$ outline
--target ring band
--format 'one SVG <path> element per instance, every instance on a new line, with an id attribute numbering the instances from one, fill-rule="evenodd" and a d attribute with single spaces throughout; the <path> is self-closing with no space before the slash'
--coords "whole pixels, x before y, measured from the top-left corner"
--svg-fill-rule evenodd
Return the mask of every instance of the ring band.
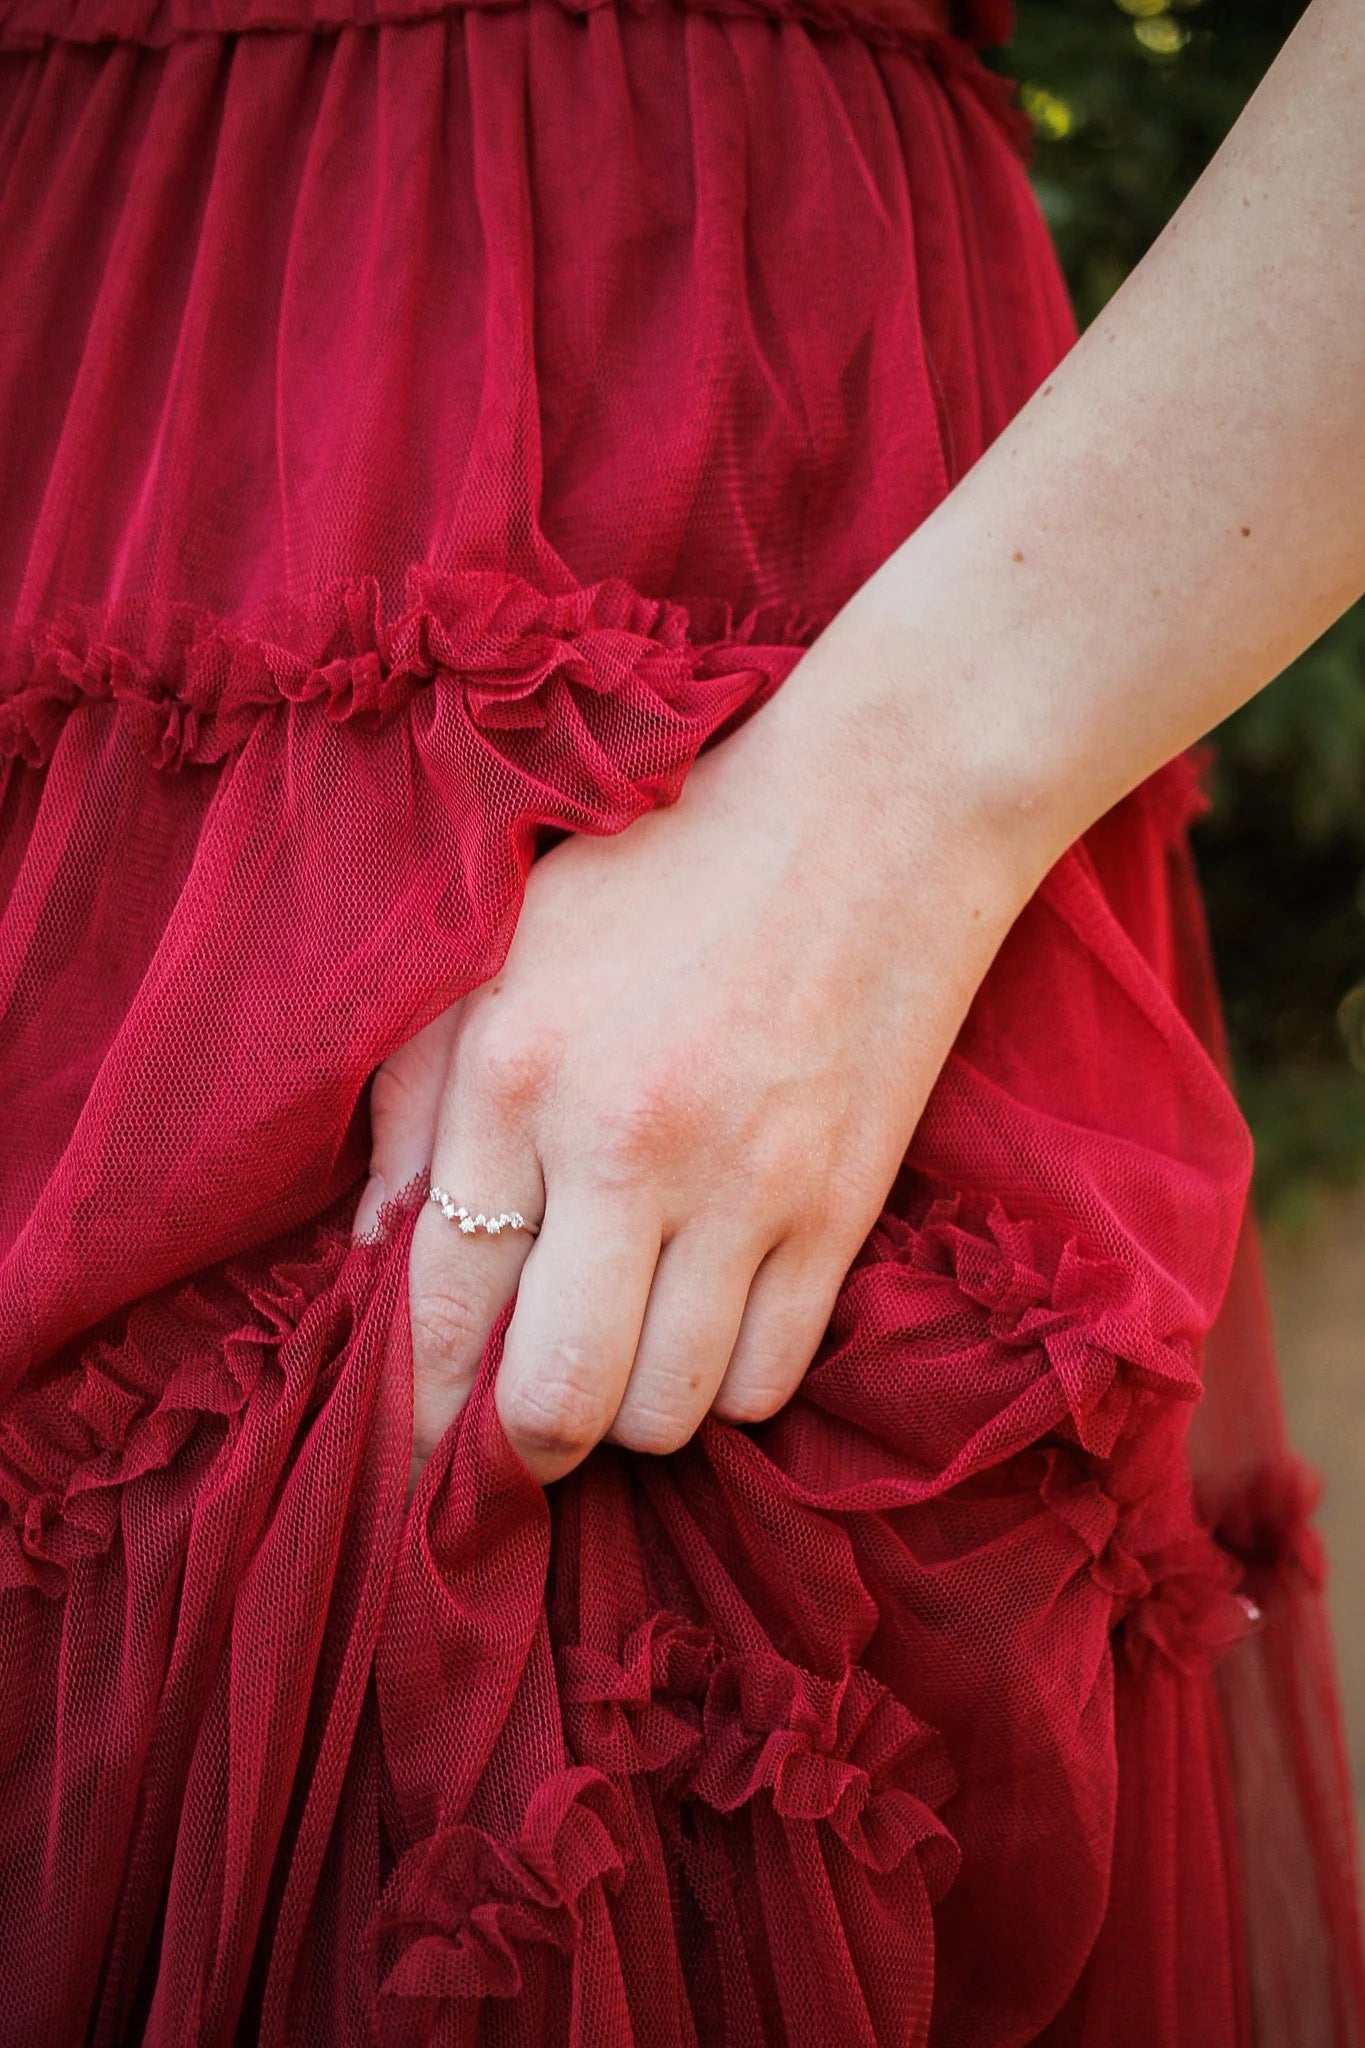
<path id="1" fill-rule="evenodd" d="M 451 1195 L 433 1184 L 428 1198 L 439 1207 L 447 1219 L 457 1223 L 462 1233 L 470 1234 L 480 1229 L 495 1236 L 506 1230 L 524 1230 L 533 1236 L 537 1235 L 539 1226 L 529 1223 L 516 1211 L 497 1214 L 472 1213 L 463 1205 L 457 1205 Z"/>

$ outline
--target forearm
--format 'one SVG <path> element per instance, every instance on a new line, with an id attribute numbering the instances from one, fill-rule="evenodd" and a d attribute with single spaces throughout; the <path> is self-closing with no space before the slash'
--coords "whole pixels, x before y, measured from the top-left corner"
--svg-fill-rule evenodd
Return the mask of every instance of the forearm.
<path id="1" fill-rule="evenodd" d="M 1198 187 L 1115 299 L 973 470 L 844 608 L 815 653 L 812 686 L 829 658 L 854 666 L 894 727 L 927 795 L 946 777 L 979 782 L 1005 810 L 1029 819 L 1042 865 L 1145 775 L 1261 688 L 1365 589 L 1365 0 L 1315 0 Z"/>

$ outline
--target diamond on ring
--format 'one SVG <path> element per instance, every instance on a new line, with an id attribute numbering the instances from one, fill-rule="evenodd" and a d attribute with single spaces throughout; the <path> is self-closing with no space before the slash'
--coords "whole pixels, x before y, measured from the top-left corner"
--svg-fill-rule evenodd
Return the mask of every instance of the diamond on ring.
<path id="1" fill-rule="evenodd" d="M 537 1234 L 537 1226 L 528 1224 L 519 1211 L 472 1214 L 465 1205 L 455 1203 L 453 1197 L 443 1189 L 432 1185 L 429 1199 L 439 1207 L 447 1220 L 458 1223 L 461 1233 L 471 1234 L 480 1228 L 492 1235 L 498 1235 L 505 1230 L 527 1230 L 533 1235 Z"/>

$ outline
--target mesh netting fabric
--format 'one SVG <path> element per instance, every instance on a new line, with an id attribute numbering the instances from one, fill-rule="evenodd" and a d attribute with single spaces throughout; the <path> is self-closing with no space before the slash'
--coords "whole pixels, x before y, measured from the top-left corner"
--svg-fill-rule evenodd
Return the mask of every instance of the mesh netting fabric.
<path id="1" fill-rule="evenodd" d="M 207 2043 L 937 2048 L 1314 2048 L 1365 2041 L 1351 1819 L 1308 1478 L 1286 1450 L 1246 1197 L 1250 1141 L 1233 1101 L 1186 828 L 1199 802 L 1196 763 L 1178 760 L 1102 820 L 1049 874 L 991 968 L 797 1399 L 759 1429 L 706 1423 L 686 1451 L 659 1461 L 605 1447 L 546 1494 L 511 1453 L 491 1397 L 510 1303 L 492 1331 L 473 1400 L 404 1507 L 412 1413 L 406 1257 L 425 1182 L 390 1201 L 374 1242 L 349 1237 L 368 1153 L 367 1080 L 384 1056 L 502 963 L 531 861 L 562 832 L 621 832 L 779 687 L 826 619 L 945 494 L 1064 352 L 1075 330 L 1002 91 L 970 49 L 1003 25 L 915 4 L 323 6 L 22 0 L 0 10 L 0 615 L 0 1392 L 0 2007 L 6 2044 Z"/>

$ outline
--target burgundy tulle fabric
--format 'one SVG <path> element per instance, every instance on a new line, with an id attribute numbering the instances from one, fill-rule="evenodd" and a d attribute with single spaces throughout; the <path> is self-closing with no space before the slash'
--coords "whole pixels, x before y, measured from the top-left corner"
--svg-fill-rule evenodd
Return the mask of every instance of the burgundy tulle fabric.
<path id="1" fill-rule="evenodd" d="M 677 795 L 692 762 L 777 691 L 823 623 L 960 476 L 1069 345 L 1072 318 L 1021 158 L 1018 116 L 974 49 L 1008 30 L 994 4 L 950 14 L 919 0 L 470 5 L 334 0 L 9 0 L 0 10 L 0 1005 L 0 2031 L 7 2048 L 91 2042 L 782 2048 L 1322 2048 L 1365 2041 L 1351 1818 L 1308 1477 L 1285 1447 L 1246 1200 L 1250 1141 L 1231 1096 L 1186 828 L 1200 800 L 1194 763 L 1177 761 L 1100 822 L 1050 873 L 992 966 L 798 1398 L 760 1429 L 713 1424 L 664 1461 L 603 1448 L 546 1495 L 509 1451 L 491 1396 L 509 1305 L 493 1330 L 474 1397 L 404 1510 L 411 1414 L 406 1255 L 426 1184 L 401 1191 L 371 1243 L 349 1241 L 368 1154 L 367 1080 L 384 1056 L 502 962 L 531 860 L 564 831 L 614 833 Z"/>

